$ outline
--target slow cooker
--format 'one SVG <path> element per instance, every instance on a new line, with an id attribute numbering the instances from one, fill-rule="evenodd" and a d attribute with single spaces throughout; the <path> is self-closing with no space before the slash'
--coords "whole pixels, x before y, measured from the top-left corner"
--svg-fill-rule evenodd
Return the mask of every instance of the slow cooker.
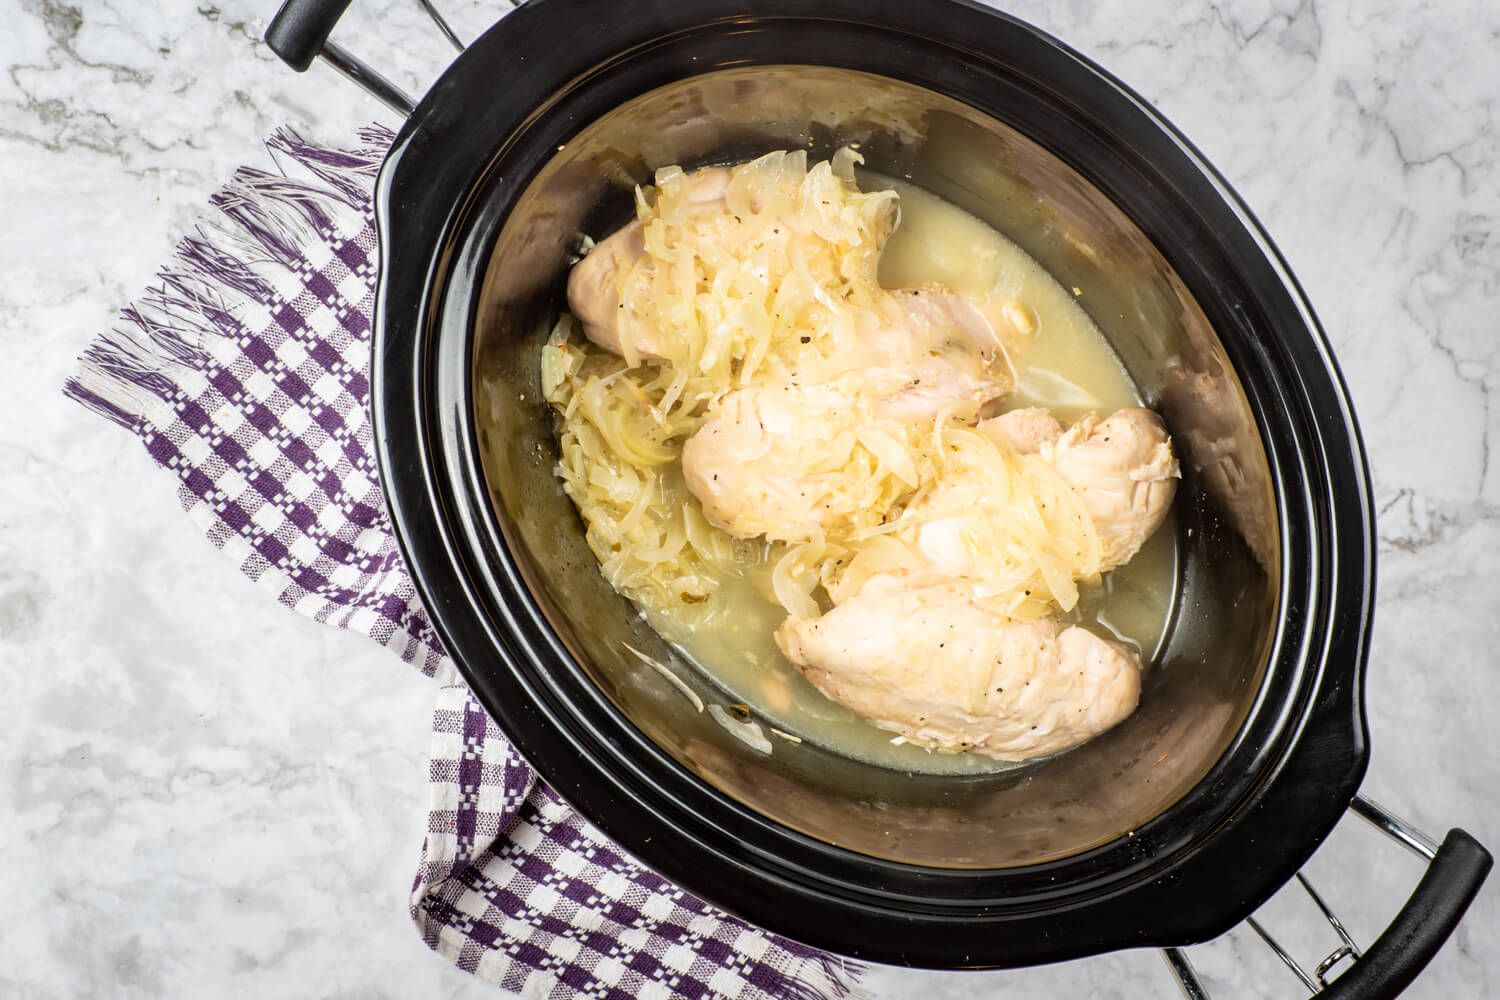
<path id="1" fill-rule="evenodd" d="M 1270 240 L 1226 182 L 1156 110 L 1111 75 L 1034 26 L 962 0 L 528 0 L 467 46 L 417 102 L 327 38 L 347 3 L 291 0 L 266 37 L 299 70 L 320 54 L 405 116 L 374 191 L 381 246 L 372 361 L 374 436 L 390 514 L 416 585 L 450 656 L 516 748 L 569 803 L 643 863 L 728 911 L 807 944 L 874 961 L 944 968 L 1021 966 L 1146 945 L 1173 949 L 1223 934 L 1289 881 L 1350 806 L 1432 860 L 1425 879 L 1389 930 L 1323 990 L 1332 997 L 1396 995 L 1450 934 L 1490 867 L 1489 854 L 1461 830 L 1437 845 L 1356 795 L 1370 756 L 1361 695 L 1375 593 L 1374 523 L 1366 458 L 1348 396 L 1312 309 Z M 584 234 L 603 235 L 630 217 L 633 189 L 662 165 L 728 163 L 786 147 L 823 157 L 850 142 L 882 173 L 906 178 L 992 225 L 1073 288 L 1179 446 L 1184 473 L 1175 508 L 1180 558 L 1170 638 L 1146 676 L 1139 710 L 1115 729 L 1072 752 L 1010 772 L 957 776 L 912 775 L 857 762 L 807 741 L 762 753 L 737 740 L 626 651 L 627 644 L 670 666 L 707 703 L 725 695 L 652 631 L 603 578 L 557 478 L 554 423 L 539 386 L 538 353 L 563 306 L 565 277 Z M 1202 990 L 1180 952 L 1171 952 L 1185 990 Z"/>

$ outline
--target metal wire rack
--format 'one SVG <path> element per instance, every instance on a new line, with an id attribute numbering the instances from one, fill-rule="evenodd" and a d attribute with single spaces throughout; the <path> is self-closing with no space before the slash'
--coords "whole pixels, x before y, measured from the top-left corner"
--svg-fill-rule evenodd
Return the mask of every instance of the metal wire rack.
<path id="1" fill-rule="evenodd" d="M 1363 957 L 1363 953 L 1339 918 L 1306 876 L 1299 872 L 1294 876 L 1337 935 L 1340 943 L 1310 970 L 1293 957 L 1259 920 L 1252 915 L 1245 922 L 1297 978 L 1312 998 L 1321 995 L 1345 972 Z M 1402 846 L 1429 862 L 1435 859 L 1440 845 L 1428 835 L 1367 798 L 1357 795 L 1349 809 Z M 1161 953 L 1176 978 L 1186 1000 L 1211 1000 L 1210 994 L 1182 948 L 1167 948 Z"/>

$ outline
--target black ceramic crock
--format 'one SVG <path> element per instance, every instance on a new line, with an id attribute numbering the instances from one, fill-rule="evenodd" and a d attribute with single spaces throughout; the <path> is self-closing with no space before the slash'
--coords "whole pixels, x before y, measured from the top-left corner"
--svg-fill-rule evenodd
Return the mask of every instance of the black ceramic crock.
<path id="1" fill-rule="evenodd" d="M 1275 248 L 1227 184 L 1157 112 L 1110 75 L 1036 28 L 963 0 L 530 0 L 470 45 L 415 106 L 336 48 L 332 60 L 408 114 L 375 191 L 382 250 L 372 374 L 376 443 L 391 516 L 425 606 L 462 674 L 523 755 L 572 805 L 641 861 L 722 907 L 777 932 L 851 956 L 924 967 L 1020 966 L 1136 946 L 1176 946 L 1206 940 L 1240 922 L 1300 868 L 1353 800 L 1369 759 L 1361 691 L 1374 595 L 1373 518 L 1363 448 L 1344 387 L 1313 312 Z M 1186 472 L 1176 505 L 1181 563 L 1171 636 L 1148 675 L 1139 711 L 1114 731 L 1069 754 L 997 776 L 933 777 L 876 769 L 804 742 L 762 754 L 737 741 L 623 649 L 627 643 L 668 663 L 709 702 L 725 696 L 658 639 L 602 578 L 556 478 L 553 423 L 538 386 L 538 350 L 563 305 L 563 281 L 581 234 L 600 235 L 629 216 L 632 189 L 660 165 L 728 162 L 788 146 L 822 155 L 856 141 L 872 167 L 910 179 L 991 223 L 1072 287 L 1175 436 Z M 1441 945 L 1483 879 L 1489 855 L 1454 830 L 1397 925 L 1328 995 L 1393 996 Z M 267 37 L 280 54 L 305 68 L 348 2 L 289 2 Z"/>

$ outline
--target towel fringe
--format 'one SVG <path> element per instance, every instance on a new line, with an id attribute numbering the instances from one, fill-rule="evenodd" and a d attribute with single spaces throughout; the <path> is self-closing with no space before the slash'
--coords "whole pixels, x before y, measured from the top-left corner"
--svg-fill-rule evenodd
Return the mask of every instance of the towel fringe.
<path id="1" fill-rule="evenodd" d="M 274 157 L 279 160 L 278 154 L 288 157 L 339 194 L 348 205 L 358 208 L 367 203 L 372 180 L 378 172 L 384 153 L 394 139 L 393 133 L 376 125 L 358 130 L 361 146 L 353 150 L 334 150 L 308 143 L 295 131 L 284 128 L 273 134 L 266 142 Z"/>
<path id="2" fill-rule="evenodd" d="M 242 336 L 240 317 L 247 306 L 273 303 L 279 288 L 297 283 L 306 267 L 304 251 L 334 234 L 354 233 L 365 222 L 365 190 L 379 168 L 392 133 L 379 127 L 360 130 L 360 147 L 346 151 L 321 149 L 308 143 L 291 129 L 279 129 L 265 143 L 280 173 L 241 167 L 210 201 L 222 218 L 202 225 L 179 243 L 170 262 L 157 275 L 157 281 L 136 303 L 124 309 L 116 326 L 96 339 L 80 356 L 74 375 L 65 383 L 64 393 L 100 415 L 130 430 L 182 392 L 184 374 L 201 372 L 208 363 L 213 338 Z"/>
<path id="3" fill-rule="evenodd" d="M 815 959 L 804 959 L 805 967 L 782 983 L 774 993 L 785 1000 L 869 1000 L 869 994 L 861 986 L 862 965 L 824 953 L 820 953 Z"/>

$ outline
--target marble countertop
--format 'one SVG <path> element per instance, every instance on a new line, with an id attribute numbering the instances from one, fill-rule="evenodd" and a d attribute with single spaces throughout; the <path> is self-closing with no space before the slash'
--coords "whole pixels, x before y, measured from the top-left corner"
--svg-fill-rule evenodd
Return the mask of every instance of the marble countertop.
<path id="1" fill-rule="evenodd" d="M 170 485 L 127 436 L 63 398 L 58 389 L 78 351 L 144 284 L 232 168 L 261 160 L 259 137 L 283 122 L 330 143 L 385 112 L 322 67 L 297 78 L 256 42 L 273 0 L 0 1 L 0 206 L 0 353 L 0 670 L 7 713 L 0 746 L 0 997 L 497 997 L 499 992 L 454 970 L 422 946 L 404 911 L 422 831 L 430 684 L 372 643 L 287 615 L 224 562 L 182 518 Z M 1344 367 L 1368 439 L 1380 516 L 1381 587 L 1367 692 L 1374 750 L 1366 791 L 1431 831 L 1458 825 L 1500 845 L 1500 767 L 1488 712 L 1500 702 L 1500 585 L 1490 565 L 1500 547 L 1500 467 L 1489 460 L 1500 418 L 1491 395 L 1500 381 L 1500 8 L 1486 0 L 1372 4 L 1364 0 L 1089 3 L 1019 0 L 1008 7 L 1084 50 L 1161 106 L 1230 178 L 1267 225 L 1315 302 Z M 878 969 L 869 984 L 879 997 L 1131 998 L 1175 995 L 1158 955 L 1141 951 L 1018 973 L 938 974 Z M 1360 941 L 1372 940 L 1420 874 L 1417 861 L 1348 820 L 1308 866 Z M 338 36 L 416 92 L 442 64 L 446 50 L 411 0 L 359 0 Z M 1500 891 L 1490 887 L 1412 997 L 1500 996 Z M 1190 952 L 1217 998 L 1300 997 L 1295 980 L 1244 929 Z M 1264 915 L 1304 959 L 1322 955 L 1329 937 L 1305 900 L 1283 892 Z M 478 32 L 502 0 L 438 0 L 464 35 Z"/>

